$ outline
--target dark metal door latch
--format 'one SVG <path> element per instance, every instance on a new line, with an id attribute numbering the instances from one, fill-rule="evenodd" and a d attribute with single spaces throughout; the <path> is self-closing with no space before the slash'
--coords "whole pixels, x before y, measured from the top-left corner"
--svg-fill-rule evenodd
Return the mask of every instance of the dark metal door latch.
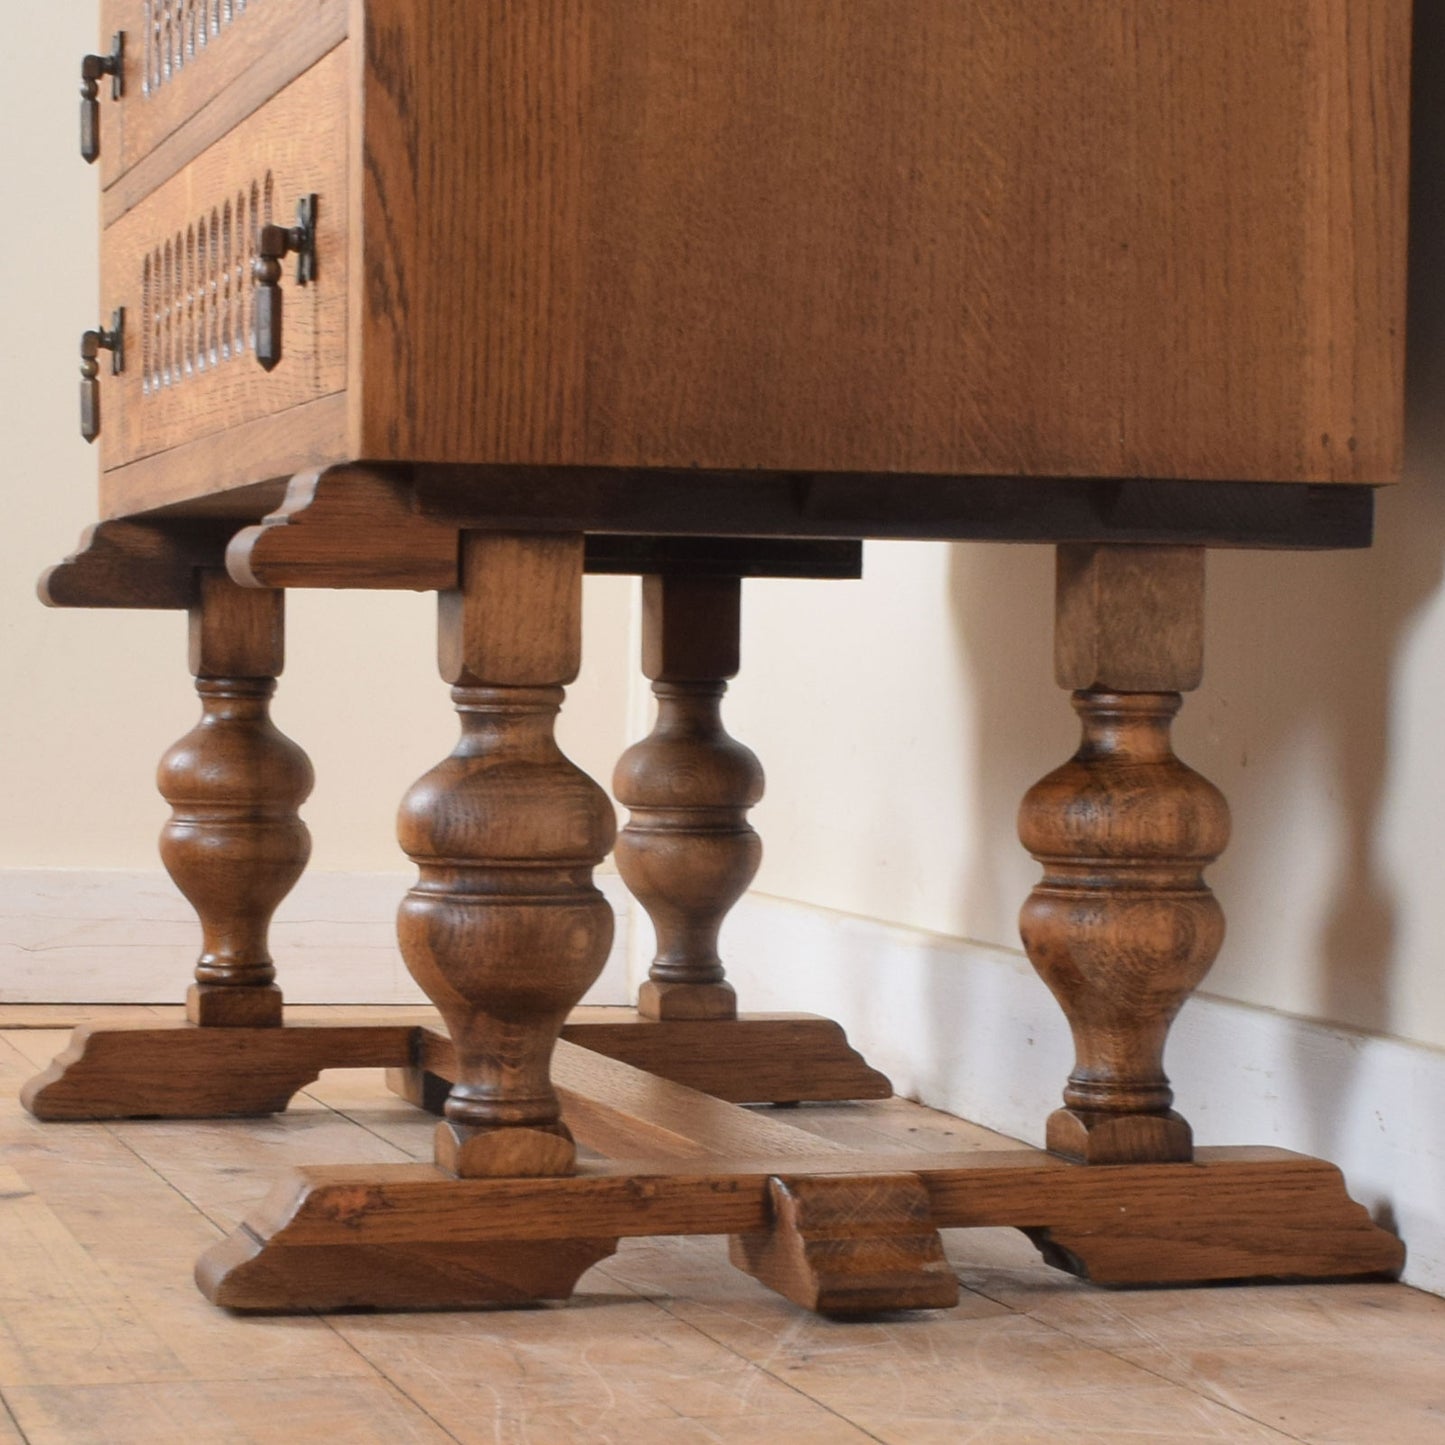
<path id="1" fill-rule="evenodd" d="M 80 346 L 81 364 L 81 433 L 86 442 L 94 442 L 101 432 L 101 415 L 98 356 L 102 349 L 111 352 L 111 374 L 121 374 L 124 369 L 125 308 L 117 308 L 113 313 L 110 329 L 87 330 L 82 336 Z"/>
<path id="2" fill-rule="evenodd" d="M 106 75 L 111 77 L 111 96 L 118 101 L 124 95 L 124 32 L 117 32 L 113 38 L 111 54 L 104 56 L 91 54 L 84 57 L 81 68 L 81 155 L 89 163 L 94 163 L 100 156 L 99 80 Z"/>
<path id="3" fill-rule="evenodd" d="M 283 295 L 281 288 L 282 260 L 291 253 L 297 256 L 296 283 L 304 287 L 317 279 L 316 229 L 318 198 L 313 193 L 297 203 L 297 224 L 290 228 L 267 224 L 261 229 L 257 256 L 252 266 L 255 284 L 254 311 L 254 347 L 257 358 L 264 370 L 272 371 L 282 359 Z"/>

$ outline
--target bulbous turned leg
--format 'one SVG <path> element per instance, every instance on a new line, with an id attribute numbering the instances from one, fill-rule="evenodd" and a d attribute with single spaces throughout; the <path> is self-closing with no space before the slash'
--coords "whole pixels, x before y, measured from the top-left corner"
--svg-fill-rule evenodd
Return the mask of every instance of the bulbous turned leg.
<path id="1" fill-rule="evenodd" d="M 1020 838 L 1045 871 L 1024 907 L 1020 925 L 1027 954 L 1069 1017 L 1077 1059 L 1064 1094 L 1065 1107 L 1050 1117 L 1046 1139 L 1050 1150 L 1094 1163 L 1189 1159 L 1193 1154 L 1190 1127 L 1171 1107 L 1174 1098 L 1162 1065 L 1167 1031 L 1182 1005 L 1208 971 L 1224 938 L 1224 917 L 1201 872 L 1225 848 L 1229 829 L 1228 807 L 1218 789 L 1173 756 L 1168 728 L 1181 703 L 1178 693 L 1120 694 L 1090 691 L 1073 696 L 1084 726 L 1083 744 L 1074 758 L 1029 790 L 1020 812 Z"/>
<path id="2" fill-rule="evenodd" d="M 1211 964 L 1223 940 L 1223 915 L 1201 874 L 1229 840 L 1228 808 L 1219 790 L 1174 757 L 1169 732 L 1183 692 L 1198 686 L 1202 673 L 1204 553 L 1198 548 L 1068 546 L 1059 548 L 1055 659 L 1058 683 L 1072 689 L 1084 736 L 1075 758 L 1034 786 L 1020 808 L 1019 835 L 1045 872 L 1023 909 L 1020 925 L 1027 954 L 1069 1018 L 1077 1054 L 1062 1108 L 1048 1120 L 1049 1149 L 1091 1163 L 1188 1160 L 1193 1153 L 1190 1127 L 1174 1110 L 1162 1056 L 1170 1024 Z"/>
<path id="3" fill-rule="evenodd" d="M 191 615 L 191 663 L 203 709 L 200 723 L 163 756 L 157 786 L 173 809 L 160 841 L 162 859 L 173 880 L 195 909 L 203 928 L 203 948 L 187 998 L 187 1018 L 198 1025 L 240 1027 L 280 1026 L 283 1001 L 267 943 L 273 912 L 302 874 L 310 852 L 309 833 L 296 812 L 314 784 L 311 766 L 303 751 L 273 726 L 268 709 L 282 665 L 283 593 L 238 588 L 221 572 L 202 575 L 201 596 Z"/>
<path id="4" fill-rule="evenodd" d="M 736 1017 L 736 998 L 717 950 L 722 921 L 754 878 L 761 859 L 761 840 L 747 822 L 747 810 L 763 796 L 763 772 L 755 754 L 727 734 L 719 712 L 727 681 L 738 669 L 739 578 L 645 577 L 643 671 L 652 680 L 659 711 L 653 733 L 623 754 L 614 776 L 614 793 L 632 814 L 617 840 L 616 859 L 621 877 L 652 919 L 657 937 L 657 954 L 639 994 L 639 1012 L 652 1019 L 728 1019 Z"/>
<path id="5" fill-rule="evenodd" d="M 555 716 L 580 663 L 582 538 L 469 533 L 462 537 L 462 590 L 441 596 L 441 664 L 461 718 L 462 734 L 454 753 L 411 788 L 400 810 L 399 839 L 421 874 L 400 907 L 399 940 L 408 967 L 443 1015 L 457 1052 L 457 1074 L 437 1134 L 437 1163 L 457 1175 L 548 1175 L 569 1173 L 576 1153 L 549 1076 L 552 1051 L 565 1018 L 602 970 L 612 939 L 612 910 L 591 880 L 592 868 L 607 855 L 616 825 L 606 793 L 561 754 L 554 737 Z"/>

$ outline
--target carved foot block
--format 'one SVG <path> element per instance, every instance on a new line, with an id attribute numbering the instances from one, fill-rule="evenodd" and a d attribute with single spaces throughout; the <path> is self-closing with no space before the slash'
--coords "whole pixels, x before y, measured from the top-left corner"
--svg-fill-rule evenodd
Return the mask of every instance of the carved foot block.
<path id="1" fill-rule="evenodd" d="M 728 1247 L 733 1264 L 796 1304 L 826 1315 L 853 1315 L 889 1310 L 951 1308 L 958 1303 L 959 1289 L 932 1221 L 928 1192 L 917 1175 L 906 1174 L 773 1178 L 768 1182 L 774 1221 L 769 1231 L 732 1236 Z"/>
<path id="2" fill-rule="evenodd" d="M 137 1027 L 79 1028 L 49 1067 L 24 1085 L 20 1102 L 38 1119 L 52 1121 L 149 1117 L 196 1118 L 259 1116 L 283 1111 L 293 1095 L 330 1067 L 383 1067 L 404 1062 L 413 1055 L 414 1025 L 363 1025 L 266 1028 L 204 1028 L 179 1024 Z"/>
<path id="3" fill-rule="evenodd" d="M 444 1119 L 437 1127 L 435 1135 L 435 1159 L 438 1167 L 460 1178 L 547 1177 L 570 1174 L 575 1166 L 576 1147 L 566 1127 L 560 1124 L 549 1127 L 475 1128 Z"/>
<path id="4" fill-rule="evenodd" d="M 1172 1111 L 1161 1115 L 1114 1114 L 1061 1108 L 1053 1113 L 1047 1121 L 1046 1144 L 1049 1152 L 1087 1164 L 1115 1164 L 1152 1162 L 1189 1162 L 1193 1156 L 1192 1131 L 1185 1118 Z"/>
<path id="5" fill-rule="evenodd" d="M 262 986 L 234 986 L 203 984 L 192 984 L 186 994 L 186 1017 L 190 1023 L 204 1027 L 272 1028 L 281 1026 L 283 1021 L 283 1000 L 281 990 L 274 984 Z"/>
<path id="6" fill-rule="evenodd" d="M 244 1229 L 209 1251 L 196 1265 L 196 1283 L 210 1301 L 233 1311 L 284 1313 L 308 1310 L 453 1308 L 464 1309 L 513 1306 L 568 1299 L 584 1271 L 616 1252 L 616 1239 L 581 1239 L 453 1244 L 439 1241 L 380 1246 L 339 1244 L 271 1250 Z"/>
<path id="7" fill-rule="evenodd" d="M 661 982 L 649 979 L 640 986 L 638 998 L 638 1011 L 643 1017 L 654 1020 L 731 1020 L 737 1018 L 737 1003 L 735 990 L 729 983 L 691 983 Z"/>

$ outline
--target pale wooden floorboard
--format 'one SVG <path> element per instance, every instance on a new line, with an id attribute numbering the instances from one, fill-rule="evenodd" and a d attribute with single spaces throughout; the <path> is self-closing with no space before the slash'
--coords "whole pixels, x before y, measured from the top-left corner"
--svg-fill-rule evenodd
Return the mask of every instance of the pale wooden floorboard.
<path id="1" fill-rule="evenodd" d="M 1411 1445 L 1445 1439 L 1445 1301 L 1392 1285 L 1104 1292 L 1046 1268 L 1023 1236 L 1009 1231 L 950 1231 L 945 1242 L 966 1289 L 957 1310 L 842 1325 L 803 1314 L 728 1266 L 723 1240 L 634 1240 L 588 1274 L 569 1306 L 510 1312 L 240 1319 L 214 1309 L 193 1288 L 190 1265 L 290 1164 L 426 1158 L 434 1123 L 387 1093 L 379 1071 L 325 1074 L 286 1114 L 269 1120 L 38 1125 L 14 1102 L 20 1083 L 64 1044 L 57 1024 L 136 1011 L 9 1009 L 0 1046 L 0 1444 L 109 1445 L 113 1442 L 502 1442 L 506 1445 L 709 1442 L 930 1445 L 934 1442 L 1314 1441 Z M 871 1151 L 1008 1147 L 1010 1141 L 939 1113 L 897 1101 L 879 1106 L 825 1105 L 778 1112 L 779 1120 Z"/>

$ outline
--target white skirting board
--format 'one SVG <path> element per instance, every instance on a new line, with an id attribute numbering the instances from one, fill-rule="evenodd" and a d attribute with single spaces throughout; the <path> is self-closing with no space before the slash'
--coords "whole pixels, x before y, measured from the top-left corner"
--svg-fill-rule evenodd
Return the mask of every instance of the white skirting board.
<path id="1" fill-rule="evenodd" d="M 866 1057 L 890 1076 L 898 1092 L 1037 1145 L 1072 1061 L 1068 1031 L 1057 1006 L 1019 952 L 936 936 L 754 894 L 737 905 L 724 931 L 723 955 L 745 1011 L 808 1010 L 837 1018 Z M 1392 1038 L 1362 1034 L 1203 995 L 1190 1001 L 1173 1030 L 1167 1061 L 1180 1106 L 1202 1144 L 1270 1144 L 1328 1158 L 1343 1168 L 1354 1196 L 1407 1241 L 1406 1282 L 1445 1295 L 1445 1052 Z M 0 1002 L 178 1002 L 197 953 L 198 929 L 188 907 L 162 873 L 0 869 Z M 395 950 L 394 913 L 410 874 L 313 874 L 305 877 L 278 913 L 272 943 L 285 994 L 296 1003 L 424 1003 Z M 588 1002 L 625 1004 L 652 951 L 651 927 L 612 873 L 597 878 L 619 915 L 612 955 Z"/>
<path id="2" fill-rule="evenodd" d="M 199 948 L 199 926 L 188 904 L 162 871 L 0 870 L 0 1003 L 176 1003 L 183 1000 Z M 416 874 L 314 873 L 307 873 L 279 908 L 271 932 L 272 953 L 285 997 L 293 1003 L 413 1005 L 428 1002 L 405 968 L 394 938 L 397 905 Z M 586 1002 L 605 1004 L 627 1003 L 628 915 L 625 890 L 616 874 L 599 873 L 596 882 L 612 904 L 619 923 L 608 963 Z"/>
<path id="3" fill-rule="evenodd" d="M 722 954 L 744 1010 L 809 1009 L 837 1019 L 870 1063 L 887 1073 L 898 1092 L 1038 1146 L 1073 1060 L 1068 1028 L 1055 1002 L 1020 952 L 917 932 L 752 894 L 736 908 L 724 933 Z M 1205 995 L 1190 1000 L 1173 1029 L 1166 1060 L 1180 1111 L 1191 1121 L 1199 1144 L 1269 1144 L 1329 1159 L 1343 1168 L 1352 1196 L 1407 1242 L 1406 1282 L 1445 1295 L 1445 1052 L 1393 1038 L 1362 1034 Z M 644 917 L 633 926 L 635 956 L 647 951 L 650 931 Z"/>

